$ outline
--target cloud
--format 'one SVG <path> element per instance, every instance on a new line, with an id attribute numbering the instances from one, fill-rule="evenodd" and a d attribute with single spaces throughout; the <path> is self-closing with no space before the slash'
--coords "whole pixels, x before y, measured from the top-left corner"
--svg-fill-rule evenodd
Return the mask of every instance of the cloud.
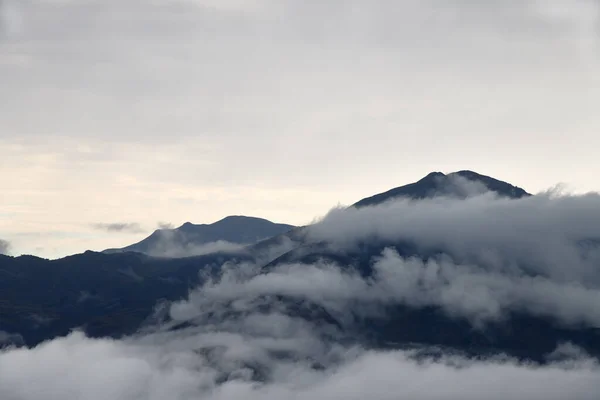
<path id="1" fill-rule="evenodd" d="M 0 239 L 0 255 L 8 255 L 10 251 L 11 247 L 11 246 L 10 242 L 6 241 L 7 240 Z"/>
<path id="2" fill-rule="evenodd" d="M 419 201 L 402 200 L 376 207 L 357 209 L 334 209 L 320 222 L 310 227 L 307 234 L 315 241 L 326 241 L 340 249 L 353 249 L 360 243 L 373 238 L 384 242 L 407 242 L 415 244 L 424 250 L 441 250 L 460 260 L 481 262 L 490 268 L 509 269 L 511 263 L 517 263 L 523 269 L 526 265 L 536 273 L 562 281 L 575 280 L 599 283 L 600 277 L 593 263 L 597 254 L 597 247 L 592 245 L 600 238 L 600 195 L 593 193 L 585 195 L 556 195 L 550 192 L 518 200 L 498 199 L 490 193 L 461 200 L 442 198 Z"/>
<path id="3" fill-rule="evenodd" d="M 0 40 L 13 37 L 20 33 L 23 27 L 23 21 L 18 2 L 13 0 L 0 0 Z"/>
<path id="4" fill-rule="evenodd" d="M 211 242 L 198 244 L 194 243 L 194 239 L 190 240 L 185 234 L 180 231 L 169 229 L 163 229 L 154 233 L 152 243 L 148 248 L 144 250 L 144 253 L 157 257 L 178 258 L 196 256 L 219 252 L 230 253 L 247 254 L 249 249 L 250 244 L 246 244 L 234 243 L 223 240 L 219 240 Z M 274 259 L 298 246 L 299 242 L 285 236 L 267 239 L 270 245 L 257 248 L 251 248 L 253 255 L 259 264 L 261 262 L 265 263 Z"/>
<path id="5" fill-rule="evenodd" d="M 172 237 L 172 232 L 164 231 L 160 233 L 161 237 L 160 241 L 156 242 L 152 247 L 145 251 L 146 254 L 156 257 L 179 258 L 197 256 L 219 252 L 234 253 L 239 253 L 244 252 L 244 245 L 229 242 L 221 240 L 202 244 L 198 244 L 182 243 Z"/>
<path id="6" fill-rule="evenodd" d="M 158 225 L 158 229 L 173 229 L 174 227 L 175 226 L 171 223 L 162 222 L 158 222 L 157 227 Z"/>
<path id="7" fill-rule="evenodd" d="M 414 258 L 406 259 L 399 256 L 394 250 L 386 249 L 381 257 L 377 257 L 372 266 L 372 276 L 366 279 L 350 269 L 330 263 L 318 263 L 309 265 L 291 264 L 280 265 L 263 274 L 254 269 L 244 269 L 237 265 L 227 272 L 226 278 L 213 286 L 208 285 L 190 295 L 190 301 L 174 305 L 171 316 L 176 320 L 192 319 L 200 310 L 207 308 L 207 299 L 248 304 L 266 296 L 280 296 L 316 304 L 343 322 L 349 309 L 362 317 L 378 316 L 385 306 L 404 305 L 419 308 L 433 306 L 439 308 L 452 317 L 463 317 L 469 319 L 476 328 L 490 322 L 504 322 L 511 312 L 550 318 L 566 325 L 600 327 L 600 311 L 588 305 L 600 302 L 600 286 L 586 287 L 580 282 L 562 283 L 545 277 L 487 271 L 480 265 L 458 265 L 449 260 L 432 260 L 425 262 Z M 355 321 L 349 320 L 350 325 Z"/>
<path id="8" fill-rule="evenodd" d="M 91 225 L 94 229 L 109 232 L 135 233 L 142 233 L 146 231 L 137 223 L 96 223 Z"/>
<path id="9" fill-rule="evenodd" d="M 19 345 L 23 345 L 24 343 L 23 337 L 19 334 L 13 334 L 0 330 L 0 353 L 2 348 L 9 346 Z"/>
<path id="10" fill-rule="evenodd" d="M 570 36 L 575 43 L 578 55 L 588 62 L 591 62 L 600 60 L 600 3 L 596 0 L 577 0 L 573 1 L 553 0 L 547 0 L 545 1 L 537 0 L 533 2 L 533 8 L 539 13 L 540 17 L 545 19 L 550 22 L 561 25 L 566 27 Z"/>
<path id="11" fill-rule="evenodd" d="M 335 285 L 344 285 L 341 294 L 357 292 L 372 300 L 377 298 L 420 306 L 432 305 L 442 307 L 448 314 L 464 316 L 477 321 L 502 319 L 510 312 L 524 311 L 530 314 L 554 318 L 567 325 L 581 323 L 593 327 L 600 327 L 600 313 L 588 306 L 600 301 L 600 218 L 600 196 L 596 194 L 573 196 L 549 192 L 518 200 L 500 199 L 488 192 L 461 200 L 446 197 L 420 201 L 400 199 L 377 207 L 334 209 L 319 222 L 307 229 L 307 235 L 313 242 L 328 242 L 331 251 L 340 254 L 356 254 L 366 244 L 379 244 L 380 253 L 373 253 L 370 265 L 374 279 L 367 282 L 342 272 L 343 266 L 320 265 L 306 268 L 320 285 L 306 285 L 299 290 L 303 293 L 330 288 L 327 296 L 335 296 Z M 424 258 L 413 258 L 414 250 Z M 282 288 L 289 287 L 294 282 L 287 282 Z"/>
<path id="12" fill-rule="evenodd" d="M 416 362 L 408 352 L 359 352 L 346 354 L 338 365 L 319 370 L 312 369 L 300 362 L 294 365 L 270 359 L 271 379 L 262 383 L 249 381 L 250 371 L 242 363 L 261 356 L 248 351 L 261 344 L 238 337 L 213 338 L 213 343 L 226 342 L 227 346 L 209 351 L 191 351 L 209 339 L 200 337 L 194 345 L 190 339 L 160 344 L 165 347 L 140 343 L 86 339 L 77 333 L 66 338 L 47 343 L 33 350 L 14 350 L 0 354 L 0 395 L 6 400 L 58 400 L 75 395 L 82 400 L 111 399 L 120 400 L 169 398 L 174 400 L 193 399 L 320 399 L 362 399 L 368 397 L 377 400 L 404 398 L 418 400 L 460 400 L 521 398 L 533 400 L 555 400 L 567 398 L 575 400 L 594 400 L 600 387 L 597 365 L 581 360 L 570 366 L 558 364 L 542 367 L 517 363 L 510 360 L 469 360 L 449 357 L 439 362 Z"/>

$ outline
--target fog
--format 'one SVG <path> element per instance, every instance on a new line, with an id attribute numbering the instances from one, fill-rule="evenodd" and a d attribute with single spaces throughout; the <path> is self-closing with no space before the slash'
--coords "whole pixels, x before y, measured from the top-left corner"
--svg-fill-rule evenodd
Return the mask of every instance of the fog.
<path id="1" fill-rule="evenodd" d="M 381 353 L 357 350 L 341 352 L 338 362 L 318 371 L 310 368 L 303 362 L 287 363 L 261 357 L 260 350 L 268 345 L 267 340 L 222 335 L 210 337 L 199 335 L 156 345 L 152 343 L 137 343 L 86 339 L 79 333 L 51 342 L 33 350 L 15 350 L 0 356 L 0 394 L 5 400 L 28 399 L 157 399 L 307 399 L 457 399 L 497 399 L 518 398 L 536 400 L 595 399 L 600 388 L 598 365 L 586 360 L 540 367 L 519 364 L 509 360 L 487 360 L 471 361 L 451 356 L 438 362 L 412 360 L 410 352 L 393 352 Z M 254 359 L 262 360 L 270 370 L 269 381 L 262 383 L 249 382 L 250 371 L 242 365 Z M 206 342 L 225 345 L 206 356 L 192 352 Z"/>

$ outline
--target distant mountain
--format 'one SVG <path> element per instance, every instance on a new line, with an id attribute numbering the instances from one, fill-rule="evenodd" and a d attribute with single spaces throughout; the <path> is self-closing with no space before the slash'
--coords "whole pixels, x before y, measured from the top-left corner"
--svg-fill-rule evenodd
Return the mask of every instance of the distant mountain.
<path id="1" fill-rule="evenodd" d="M 448 196 L 462 198 L 468 197 L 479 192 L 488 191 L 496 192 L 499 196 L 517 199 L 531 195 L 521 188 L 488 176 L 482 175 L 472 171 L 465 170 L 446 174 L 439 172 L 432 172 L 420 180 L 414 183 L 392 189 L 388 191 L 363 199 L 353 205 L 356 207 L 361 207 L 377 205 L 399 197 L 404 197 L 417 200 L 439 196 Z"/>
<path id="2" fill-rule="evenodd" d="M 74 328 L 81 328 L 88 334 L 95 337 L 110 336 L 117 337 L 121 335 L 135 333 L 162 301 L 175 301 L 185 298 L 189 291 L 201 282 L 199 271 L 210 271 L 231 260 L 245 261 L 248 256 L 219 253 L 195 257 L 171 259 L 150 257 L 137 253 L 104 254 L 90 251 L 56 260 L 48 260 L 31 256 L 10 257 L 0 255 L 0 331 L 11 334 L 14 342 L 32 346 L 49 339 L 67 334 Z"/>
<path id="3" fill-rule="evenodd" d="M 265 219 L 243 216 L 229 216 L 212 224 L 202 224 L 198 225 L 187 222 L 178 228 L 174 229 L 158 229 L 148 237 L 139 242 L 120 249 L 108 249 L 103 253 L 137 252 L 155 256 L 178 257 L 205 254 L 220 250 L 235 250 L 237 245 L 248 245 L 290 231 L 295 226 L 284 224 L 274 223 Z"/>

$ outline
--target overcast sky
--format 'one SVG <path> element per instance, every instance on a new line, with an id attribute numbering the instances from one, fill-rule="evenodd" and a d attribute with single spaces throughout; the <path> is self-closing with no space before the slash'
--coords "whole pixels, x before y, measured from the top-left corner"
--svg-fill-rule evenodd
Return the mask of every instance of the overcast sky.
<path id="1" fill-rule="evenodd" d="M 3 252 L 28 253 L 54 257 L 80 251 L 127 245 L 144 237 L 162 223 L 209 223 L 231 214 L 253 215 L 291 224 L 305 224 L 337 203 L 348 204 L 375 193 L 416 180 L 430 172 L 473 169 L 537 192 L 562 181 L 578 192 L 600 190 L 598 151 L 600 147 L 600 3 L 596 0 L 421 0 L 387 1 L 332 0 L 320 2 L 293 0 L 0 0 L 0 236 Z"/>

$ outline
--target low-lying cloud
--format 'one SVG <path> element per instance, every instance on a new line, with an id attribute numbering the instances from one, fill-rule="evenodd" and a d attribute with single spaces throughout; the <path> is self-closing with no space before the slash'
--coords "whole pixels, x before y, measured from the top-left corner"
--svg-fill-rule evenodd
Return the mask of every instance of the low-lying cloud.
<path id="1" fill-rule="evenodd" d="M 158 222 L 157 226 L 159 230 L 160 229 L 173 229 L 174 227 L 175 226 L 171 223 L 165 222 Z"/>
<path id="2" fill-rule="evenodd" d="M 177 258 L 189 257 L 221 252 L 228 253 L 239 253 L 244 252 L 245 245 L 243 245 L 221 240 L 202 244 L 187 243 L 180 243 L 174 240 L 169 240 L 168 236 L 169 232 L 162 232 L 161 235 L 164 235 L 164 239 L 154 244 L 151 248 L 146 251 L 146 254 L 154 257 Z"/>
<path id="3" fill-rule="evenodd" d="M 207 285 L 190 295 L 190 301 L 175 305 L 173 309 L 173 315 L 183 319 L 192 318 L 197 310 L 204 309 L 207 293 L 222 301 L 250 303 L 266 296 L 282 296 L 316 304 L 334 315 L 342 317 L 349 310 L 367 316 L 373 311 L 389 305 L 403 305 L 419 308 L 433 306 L 441 309 L 449 315 L 467 318 L 476 326 L 491 322 L 501 322 L 512 312 L 524 312 L 530 315 L 552 318 L 565 325 L 583 324 L 592 327 L 600 327 L 600 310 L 589 305 L 600 303 L 600 286 L 585 286 L 580 282 L 566 283 L 543 277 L 519 275 L 487 270 L 478 265 L 457 264 L 448 258 L 433 259 L 426 261 L 415 258 L 402 258 L 394 249 L 386 248 L 372 263 L 372 275 L 364 279 L 358 272 L 333 263 L 321 262 L 309 265 L 301 264 L 283 264 L 271 269 L 266 273 L 259 273 L 258 267 L 237 265 L 227 268 L 219 284 Z"/>
<path id="4" fill-rule="evenodd" d="M 314 241 L 325 241 L 335 252 L 357 252 L 362 244 L 377 242 L 399 246 L 400 250 L 413 245 L 423 257 L 411 258 L 409 253 L 401 257 L 393 247 L 383 251 L 380 257 L 373 261 L 373 284 L 378 288 L 375 293 L 386 293 L 411 305 L 434 305 L 442 307 L 450 314 L 458 314 L 476 319 L 501 319 L 507 311 L 526 311 L 531 314 L 549 316 L 567 324 L 581 323 L 600 328 L 600 314 L 588 305 L 600 302 L 600 196 L 596 194 L 573 196 L 550 192 L 517 200 L 502 199 L 489 192 L 462 200 L 444 197 L 420 201 L 402 199 L 376 207 L 339 209 L 332 210 L 323 220 L 308 229 L 308 236 Z M 379 283 L 390 286 L 384 291 Z"/>
<path id="5" fill-rule="evenodd" d="M 402 199 L 376 207 L 340 209 L 334 209 L 321 221 L 308 230 L 309 237 L 315 241 L 325 241 L 341 251 L 352 250 L 366 241 L 407 242 L 415 244 L 422 250 L 439 250 L 457 259 L 483 264 L 488 268 L 505 272 L 515 268 L 515 272 L 528 272 L 550 277 L 563 282 L 576 281 L 588 284 L 600 283 L 600 273 L 598 269 L 600 236 L 600 195 L 594 193 L 580 196 L 558 195 L 551 192 L 517 200 L 501 199 L 490 193 L 459 200 L 444 197 L 418 201 Z"/>
<path id="6" fill-rule="evenodd" d="M 146 231 L 137 223 L 96 223 L 91 225 L 94 229 L 108 232 L 129 233 L 142 233 Z"/>
<path id="7" fill-rule="evenodd" d="M 313 369 L 301 361 L 294 363 L 271 361 L 271 380 L 260 383 L 250 381 L 251 370 L 243 365 L 245 361 L 260 357 L 254 350 L 260 347 L 260 342 L 241 337 L 212 338 L 214 343 L 229 341 L 227 346 L 202 353 L 199 347 L 210 339 L 202 336 L 193 341 L 189 338 L 165 343 L 137 343 L 87 339 L 78 333 L 69 337 L 51 342 L 32 350 L 14 350 L 0 354 L 0 396 L 7 400 L 61 400 L 67 398 L 90 400 L 171 399 L 175 400 L 208 399 L 274 399 L 372 399 L 459 400 L 491 399 L 561 400 L 567 398 L 575 400 L 596 399 L 600 385 L 598 365 L 585 359 L 566 364 L 556 364 L 543 367 L 517 363 L 510 360 L 469 360 L 458 357 L 448 357 L 440 361 L 415 361 L 409 352 L 350 351 L 341 355 L 342 361 L 322 369 Z"/>

